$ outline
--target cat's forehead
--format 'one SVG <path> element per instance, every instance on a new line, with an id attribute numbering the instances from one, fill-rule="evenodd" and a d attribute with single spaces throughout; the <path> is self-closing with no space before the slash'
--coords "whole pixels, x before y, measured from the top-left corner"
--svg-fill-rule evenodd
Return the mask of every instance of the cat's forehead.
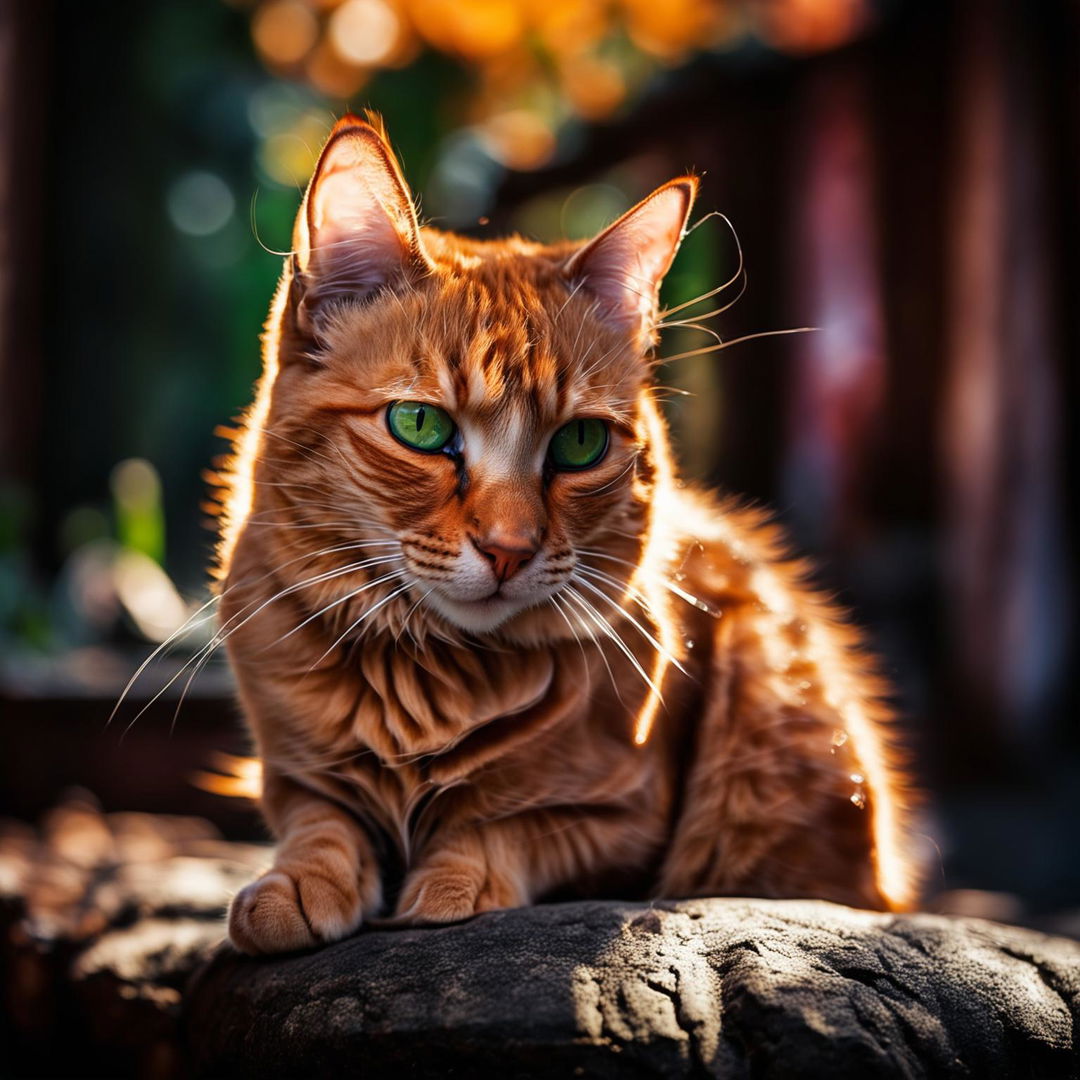
<path id="1" fill-rule="evenodd" d="M 596 320 L 591 302 L 558 274 L 550 261 L 522 258 L 475 260 L 409 290 L 383 297 L 368 306 L 344 312 L 333 336 L 335 349 L 358 356 L 375 353 L 382 387 L 390 396 L 413 396 L 439 402 L 459 412 L 494 420 L 525 414 L 543 425 L 584 412 L 630 414 L 638 387 L 637 364 L 627 363 L 631 343 Z"/>

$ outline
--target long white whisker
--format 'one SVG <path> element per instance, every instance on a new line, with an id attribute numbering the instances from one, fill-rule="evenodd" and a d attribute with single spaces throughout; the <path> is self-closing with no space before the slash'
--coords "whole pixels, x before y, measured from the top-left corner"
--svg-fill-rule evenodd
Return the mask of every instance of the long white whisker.
<path id="1" fill-rule="evenodd" d="M 566 595 L 577 603 L 590 617 L 601 630 L 627 658 L 646 684 L 662 702 L 663 698 L 659 689 L 629 648 L 607 620 L 602 617 L 595 607 L 572 586 L 567 585 L 565 589 Z"/>
<path id="2" fill-rule="evenodd" d="M 590 685 L 587 690 L 587 696 L 591 696 L 591 668 L 584 645 L 577 631 L 559 602 L 560 596 L 556 593 L 549 597 L 548 601 L 567 625 L 573 639 L 578 647 L 585 665 L 586 674 L 590 681 Z M 617 697 L 619 697 L 619 692 L 612 675 L 612 683 Z M 600 649 L 602 658 L 606 665 L 606 659 Z M 592 639 L 595 645 L 595 638 Z"/>
<path id="3" fill-rule="evenodd" d="M 637 460 L 635 455 L 619 473 L 608 482 L 600 487 L 583 492 L 580 497 L 591 497 L 602 493 L 613 486 L 634 468 Z"/>
<path id="4" fill-rule="evenodd" d="M 210 618 L 194 622 L 199 616 L 215 603 L 219 603 L 232 590 L 243 585 L 257 584 L 299 561 L 312 559 L 341 551 L 368 546 L 369 542 L 363 541 L 356 543 L 338 546 L 300 555 L 265 573 L 261 577 L 254 579 L 242 579 L 229 585 L 219 593 L 212 596 L 146 657 L 126 683 L 105 724 L 106 728 L 111 724 L 133 686 L 146 669 L 175 643 L 188 631 L 207 622 Z M 185 664 L 176 675 L 184 671 Z M 381 544 L 382 541 L 371 542 Z"/>
<path id="5" fill-rule="evenodd" d="M 688 674 L 681 664 L 653 634 L 649 631 L 628 611 L 617 603 L 613 598 L 591 583 L 575 575 L 577 583 L 604 600 L 614 609 L 621 613 L 656 650 L 666 661 L 670 663 L 683 673 Z"/>
<path id="6" fill-rule="evenodd" d="M 659 582 L 672 593 L 699 610 L 703 611 L 716 617 L 719 613 L 719 609 L 663 577 L 658 577 Z M 627 560 L 593 549 L 578 549 L 580 554 L 607 559 L 621 564 L 637 570 L 637 564 Z M 592 571 L 596 572 L 597 568 L 589 567 Z"/>
<path id="7" fill-rule="evenodd" d="M 378 585 L 394 578 L 399 577 L 406 571 L 402 568 L 378 577 L 341 597 L 329 603 L 305 619 L 274 642 L 264 647 L 263 651 L 279 644 L 327 612 Z M 399 556 L 385 557 L 384 561 L 391 561 Z"/>
<path id="8" fill-rule="evenodd" d="M 613 586 L 632 598 L 645 612 L 651 615 L 651 606 L 647 597 L 638 589 L 626 581 L 619 579 L 585 563 L 579 563 L 576 569 L 580 572 L 605 583 Z"/>
<path id="9" fill-rule="evenodd" d="M 182 691 L 173 716 L 172 726 L 174 727 L 188 692 L 195 679 L 208 662 L 213 654 L 233 633 L 245 624 L 242 623 L 213 643 L 213 647 L 207 651 L 199 659 L 192 670 Z M 327 610 L 390 578 L 398 576 L 403 572 L 399 570 L 370 582 L 328 605 L 304 621 L 301 626 L 305 625 Z M 363 564 L 358 564 L 357 568 L 383 564 L 399 558 L 399 556 L 381 556 L 376 559 L 365 560 Z M 298 626 L 258 652 L 262 653 L 301 628 Z"/>
<path id="10" fill-rule="evenodd" d="M 694 326 L 704 320 L 724 313 L 734 307 L 745 294 L 748 287 L 748 275 L 744 274 L 741 287 L 738 293 L 733 299 L 709 312 L 686 319 L 674 321 L 664 320 L 657 324 L 658 329 L 667 329 L 682 326 Z"/>
<path id="11" fill-rule="evenodd" d="M 205 661 L 229 636 L 256 616 L 268 605 L 298 590 L 348 573 L 355 572 L 367 565 L 366 561 L 329 571 L 283 589 L 267 600 L 235 627 L 228 627 L 258 601 L 250 603 L 227 622 L 202 649 L 189 659 L 143 707 L 124 729 L 125 736 L 147 710 L 155 704 L 184 673 L 190 664 L 194 662 L 197 670 L 201 669 Z M 378 561 L 385 561 L 396 556 L 379 556 Z"/>
<path id="12" fill-rule="evenodd" d="M 273 430 L 263 427 L 263 434 L 276 438 L 293 446 L 304 453 L 318 458 L 330 464 L 335 464 L 331 459 L 320 453 L 312 447 L 308 447 Z"/>
<path id="13" fill-rule="evenodd" d="M 202 605 L 179 627 L 174 631 L 145 658 L 129 679 L 122 690 L 105 724 L 106 728 L 111 724 L 133 686 L 146 669 L 187 631 L 209 620 L 203 620 L 198 623 L 193 623 L 196 618 L 221 599 L 219 595 L 213 595 Z M 213 619 L 212 615 L 207 619 Z"/>
<path id="14" fill-rule="evenodd" d="M 385 597 L 352 623 L 310 667 L 308 673 L 313 670 L 351 634 L 362 623 L 387 603 L 411 588 L 411 581 L 393 590 Z M 403 570 L 398 573 L 403 574 L 408 571 Z"/>
<path id="15" fill-rule="evenodd" d="M 401 628 L 395 636 L 395 641 L 399 641 L 402 635 L 407 631 L 414 642 L 419 646 L 419 642 L 415 636 L 409 628 L 409 622 L 412 616 L 423 603 L 431 594 L 435 590 L 435 586 L 432 586 L 416 601 L 406 614 L 403 620 Z"/>

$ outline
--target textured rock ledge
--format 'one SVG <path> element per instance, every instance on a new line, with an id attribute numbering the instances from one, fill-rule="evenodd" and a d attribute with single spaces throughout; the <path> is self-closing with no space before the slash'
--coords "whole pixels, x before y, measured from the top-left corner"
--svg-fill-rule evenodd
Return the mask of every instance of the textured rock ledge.
<path id="1" fill-rule="evenodd" d="M 876 1077 L 1073 1077 L 1080 1074 L 1075 1035 L 1080 1014 L 1080 943 L 973 919 L 872 914 L 818 902 L 711 899 L 649 906 L 598 902 L 553 905 L 482 916 L 466 924 L 441 929 L 370 931 L 318 953 L 255 961 L 222 949 L 188 991 L 185 1029 L 195 1067 L 210 1075 L 332 1075 L 359 1070 L 364 1077 L 721 1077 L 725 1078 Z"/>
<path id="2" fill-rule="evenodd" d="M 269 849 L 226 842 L 199 819 L 100 812 L 89 798 L 77 794 L 50 813 L 38 828 L 0 821 L 0 1076 L 124 1076 L 168 1080 L 193 1076 L 362 1076 L 367 1080 L 437 1077 L 829 1077 L 1080 1078 L 1076 1022 L 1080 1001 L 1080 943 L 977 919 L 922 915 L 891 917 L 806 901 L 708 900 L 647 905 L 591 902 L 494 913 L 451 928 L 370 931 L 319 952 L 260 961 L 242 958 L 220 944 L 228 897 L 270 859 Z"/>

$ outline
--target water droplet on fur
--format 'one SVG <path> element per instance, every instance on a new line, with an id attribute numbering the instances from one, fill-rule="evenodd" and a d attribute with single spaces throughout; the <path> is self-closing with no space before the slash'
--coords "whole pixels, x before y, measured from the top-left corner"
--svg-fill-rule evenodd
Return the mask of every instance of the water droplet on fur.
<path id="1" fill-rule="evenodd" d="M 808 680 L 801 680 L 797 685 L 797 689 L 804 692 L 812 688 L 812 683 Z M 835 733 L 834 735 L 834 743 L 835 741 Z"/>
<path id="2" fill-rule="evenodd" d="M 723 614 L 722 610 L 695 596 L 689 593 L 672 583 L 669 583 L 669 588 L 682 599 L 692 605 L 699 610 L 709 615 L 714 618 L 720 618 Z"/>
<path id="3" fill-rule="evenodd" d="M 848 734 L 846 730 L 838 728 L 833 731 L 831 742 L 833 747 L 842 747 L 848 740 Z"/>
<path id="4" fill-rule="evenodd" d="M 695 646 L 695 642 L 689 639 L 685 641 L 685 646 L 688 650 L 692 650 Z"/>
<path id="5" fill-rule="evenodd" d="M 866 803 L 866 794 L 861 790 L 856 790 L 850 797 L 850 801 L 856 808 L 861 810 L 865 809 Z"/>
<path id="6" fill-rule="evenodd" d="M 674 573 L 673 577 L 676 582 L 681 582 L 685 580 L 687 575 L 682 571 Z"/>
<path id="7" fill-rule="evenodd" d="M 859 785 L 863 784 L 865 782 L 865 778 L 862 774 L 857 772 L 850 773 L 850 779 L 854 784 Z"/>

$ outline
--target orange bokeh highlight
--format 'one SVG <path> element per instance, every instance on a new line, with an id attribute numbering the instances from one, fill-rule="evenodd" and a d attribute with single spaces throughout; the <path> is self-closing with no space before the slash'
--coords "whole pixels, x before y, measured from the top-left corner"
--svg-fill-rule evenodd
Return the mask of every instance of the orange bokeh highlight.
<path id="1" fill-rule="evenodd" d="M 303 77 L 318 91 L 333 99 L 349 100 L 381 69 L 405 66 L 425 47 L 450 55 L 473 71 L 473 89 L 464 108 L 497 158 L 514 169 L 536 168 L 549 160 L 558 126 L 574 115 L 593 122 L 611 116 L 656 66 L 680 64 L 696 53 L 727 45 L 752 34 L 779 51 L 800 54 L 835 48 L 863 32 L 870 20 L 865 0 L 495 0 L 264 0 L 254 5 L 251 31 L 260 56 L 271 69 L 290 78 Z M 522 124 L 521 132 L 508 131 L 508 117 Z"/>

